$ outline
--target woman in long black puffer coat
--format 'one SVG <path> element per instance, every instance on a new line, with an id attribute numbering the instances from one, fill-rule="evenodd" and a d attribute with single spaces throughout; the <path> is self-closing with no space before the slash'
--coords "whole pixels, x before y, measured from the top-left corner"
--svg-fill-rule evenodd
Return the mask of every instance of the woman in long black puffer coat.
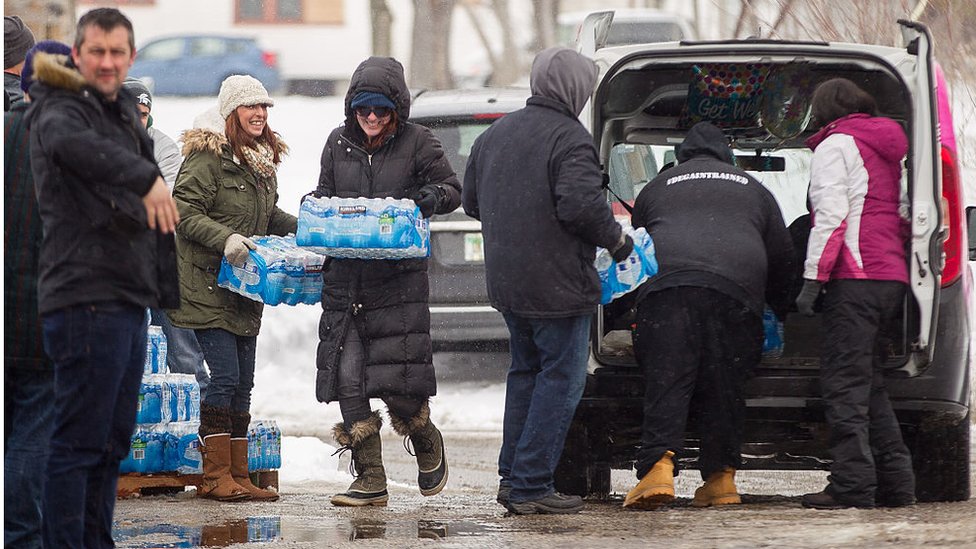
<path id="1" fill-rule="evenodd" d="M 368 260 L 332 258 L 324 268 L 323 310 L 319 330 L 316 393 L 321 402 L 339 401 L 343 421 L 332 429 L 337 443 L 351 450 L 357 477 L 346 492 L 335 495 L 331 501 L 336 506 L 386 505 L 388 498 L 380 437 L 381 416 L 370 409 L 369 398 L 380 398 L 386 403 L 393 430 L 411 440 L 418 464 L 418 483 L 423 496 L 439 494 L 447 480 L 448 472 L 442 436 L 430 420 L 428 398 L 437 392 L 431 351 L 427 259 Z M 436 137 L 425 127 L 409 122 L 410 97 L 401 64 L 393 58 L 369 57 L 354 71 L 345 100 L 345 123 L 331 133 L 322 153 L 320 181 L 314 194 L 321 197 L 413 199 L 425 217 L 453 211 L 460 204 L 460 184 Z"/>

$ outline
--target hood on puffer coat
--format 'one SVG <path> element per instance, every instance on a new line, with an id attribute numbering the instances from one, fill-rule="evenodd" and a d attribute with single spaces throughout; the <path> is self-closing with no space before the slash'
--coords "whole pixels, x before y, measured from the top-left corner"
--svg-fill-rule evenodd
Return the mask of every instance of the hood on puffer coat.
<path id="1" fill-rule="evenodd" d="M 34 75 L 36 82 L 44 84 L 52 88 L 63 89 L 75 92 L 79 91 L 87 84 L 84 78 L 75 68 L 69 56 L 37 52 L 34 58 Z"/>
<path id="2" fill-rule="evenodd" d="M 229 144 L 224 132 L 224 121 L 220 118 L 218 108 L 214 106 L 194 118 L 192 129 L 184 131 L 179 138 L 182 144 L 181 152 L 184 158 L 194 152 L 204 151 L 220 156 L 223 147 Z M 286 155 L 289 148 L 278 134 L 277 147 L 279 155 Z"/>
<path id="3" fill-rule="evenodd" d="M 354 97 L 359 93 L 365 91 L 380 93 L 389 98 L 396 106 L 396 110 L 399 120 L 403 122 L 409 119 L 411 99 L 409 90 L 406 85 L 403 66 L 400 62 L 391 57 L 385 57 L 371 56 L 360 64 L 355 70 L 351 78 L 349 87 L 344 100 L 346 123 L 346 127 L 358 127 L 351 104 Z"/>

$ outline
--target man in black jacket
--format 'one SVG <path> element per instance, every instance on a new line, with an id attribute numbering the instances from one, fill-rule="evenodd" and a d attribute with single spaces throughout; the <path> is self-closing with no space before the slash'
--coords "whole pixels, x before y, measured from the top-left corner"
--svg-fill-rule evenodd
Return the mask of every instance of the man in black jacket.
<path id="1" fill-rule="evenodd" d="M 146 345 L 145 313 L 146 307 L 175 307 L 178 302 L 173 231 L 179 215 L 154 159 L 152 143 L 140 123 L 133 97 L 120 88 L 135 55 L 131 22 L 115 9 L 95 9 L 80 18 L 70 59 L 65 65 L 49 55 L 37 54 L 33 60 L 37 82 L 31 88 L 31 106 L 27 114 L 31 143 L 31 160 L 43 228 L 38 295 L 45 350 L 55 364 L 55 415 L 44 501 L 44 544 L 48 547 L 112 547 L 111 530 L 119 463 L 127 454 L 134 423 Z"/>
<path id="2" fill-rule="evenodd" d="M 692 504 L 700 507 L 741 502 L 734 484 L 735 469 L 741 465 L 740 444 L 743 407 L 742 384 L 760 359 L 763 341 L 762 315 L 765 301 L 782 319 L 788 310 L 794 258 L 792 241 L 774 197 L 763 185 L 733 165 L 734 160 L 723 131 L 704 121 L 691 128 L 677 152 L 678 165 L 657 176 L 638 194 L 633 215 L 633 227 L 645 227 L 653 238 L 659 266 L 658 274 L 639 288 L 634 352 L 646 379 L 642 438 L 636 466 L 639 483 L 626 497 L 624 507 L 651 508 L 674 499 L 675 454 L 681 449 L 690 404 L 699 415 L 702 440 L 698 467 L 706 484 L 697 490 Z"/>
<path id="3" fill-rule="evenodd" d="M 617 260 L 628 257 L 634 245 L 615 221 L 601 187 L 602 177 L 593 139 L 577 118 L 594 87 L 598 70 L 593 61 L 567 48 L 550 48 L 537 55 L 530 74 L 531 95 L 525 107 L 498 120 L 473 143 L 461 196 L 465 212 L 482 221 L 489 300 L 503 314 L 510 331 L 511 365 L 507 383 L 503 441 L 499 459 L 500 486 L 497 500 L 517 514 L 578 512 L 583 506 L 580 497 L 560 495 L 554 491 L 553 474 L 585 382 L 590 322 L 599 301 L 600 284 L 593 264 L 597 245 L 612 250 Z"/>

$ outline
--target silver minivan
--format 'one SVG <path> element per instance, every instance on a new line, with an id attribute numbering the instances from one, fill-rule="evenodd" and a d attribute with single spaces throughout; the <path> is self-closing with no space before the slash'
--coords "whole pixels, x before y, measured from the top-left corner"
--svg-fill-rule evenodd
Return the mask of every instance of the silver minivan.
<path id="1" fill-rule="evenodd" d="M 593 13 L 582 26 L 578 48 L 595 59 L 600 71 L 597 87 L 581 118 L 593 135 L 610 180 L 611 202 L 630 201 L 671 157 L 693 122 L 708 120 L 723 128 L 741 165 L 771 190 L 796 238 L 798 257 L 806 253 L 803 229 L 811 152 L 803 143 L 814 131 L 809 122 L 809 95 L 818 82 L 845 76 L 873 95 L 882 114 L 903 124 L 911 143 L 903 172 L 903 189 L 909 199 L 911 226 L 910 254 L 911 290 L 902 305 L 898 321 L 886 327 L 888 387 L 916 468 L 919 501 L 966 500 L 970 494 L 970 423 L 973 393 L 971 357 L 973 280 L 969 273 L 967 233 L 958 159 L 945 83 L 933 54 L 931 36 L 922 24 L 900 20 L 903 47 L 758 39 L 606 46 L 613 12 Z M 589 379 L 556 474 L 558 491 L 603 498 L 610 493 L 610 468 L 631 468 L 639 441 L 643 380 L 633 356 L 630 333 L 634 306 L 625 299 L 601 308 L 594 323 Z M 818 382 L 821 335 L 820 318 L 790 313 L 783 327 L 784 345 L 780 352 L 765 357 L 747 387 L 743 456 L 746 469 L 828 469 L 827 434 Z M 686 467 L 696 467 L 698 440 L 690 423 L 686 451 L 677 457 Z"/>

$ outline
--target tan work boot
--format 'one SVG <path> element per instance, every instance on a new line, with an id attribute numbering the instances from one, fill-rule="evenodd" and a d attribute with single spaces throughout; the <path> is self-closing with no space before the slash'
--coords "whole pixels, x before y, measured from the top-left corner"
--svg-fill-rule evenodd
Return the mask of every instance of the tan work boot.
<path id="1" fill-rule="evenodd" d="M 230 436 L 229 432 L 205 436 L 201 441 L 200 448 L 203 464 L 203 480 L 197 491 L 198 497 L 223 501 L 240 501 L 250 499 L 250 495 L 248 491 L 234 481 L 231 474 L 231 459 Z"/>
<path id="2" fill-rule="evenodd" d="M 674 452 L 667 450 L 651 469 L 627 495 L 623 504 L 624 508 L 643 509 L 654 509 L 675 499 L 674 490 L 674 465 L 673 460 Z"/>
<path id="3" fill-rule="evenodd" d="M 385 471 L 382 461 L 382 446 L 379 432 L 382 422 L 378 413 L 374 411 L 370 418 L 357 422 L 347 431 L 343 423 L 336 424 L 333 429 L 333 436 L 343 449 L 351 449 L 356 477 L 346 492 L 334 495 L 331 499 L 331 503 L 336 506 L 386 506 L 388 501 Z"/>
<path id="4" fill-rule="evenodd" d="M 448 466 L 444 449 L 443 437 L 438 429 L 434 426 L 429 417 L 429 405 L 425 402 L 415 417 L 404 420 L 392 413 L 388 414 L 395 432 L 409 439 L 413 447 L 418 466 L 418 484 L 421 494 L 425 496 L 432 496 L 438 494 L 446 484 L 448 477 Z"/>
<path id="5" fill-rule="evenodd" d="M 721 471 L 711 474 L 702 486 L 696 490 L 692 504 L 695 507 L 706 507 L 716 505 L 741 504 L 741 499 L 737 492 L 734 481 L 735 469 L 729 467 Z"/>
<path id="6" fill-rule="evenodd" d="M 248 491 L 253 501 L 277 501 L 280 495 L 274 491 L 260 488 L 256 486 L 251 482 L 248 469 L 248 438 L 232 438 L 230 442 L 231 444 L 231 474 L 234 481 L 243 488 Z"/>

